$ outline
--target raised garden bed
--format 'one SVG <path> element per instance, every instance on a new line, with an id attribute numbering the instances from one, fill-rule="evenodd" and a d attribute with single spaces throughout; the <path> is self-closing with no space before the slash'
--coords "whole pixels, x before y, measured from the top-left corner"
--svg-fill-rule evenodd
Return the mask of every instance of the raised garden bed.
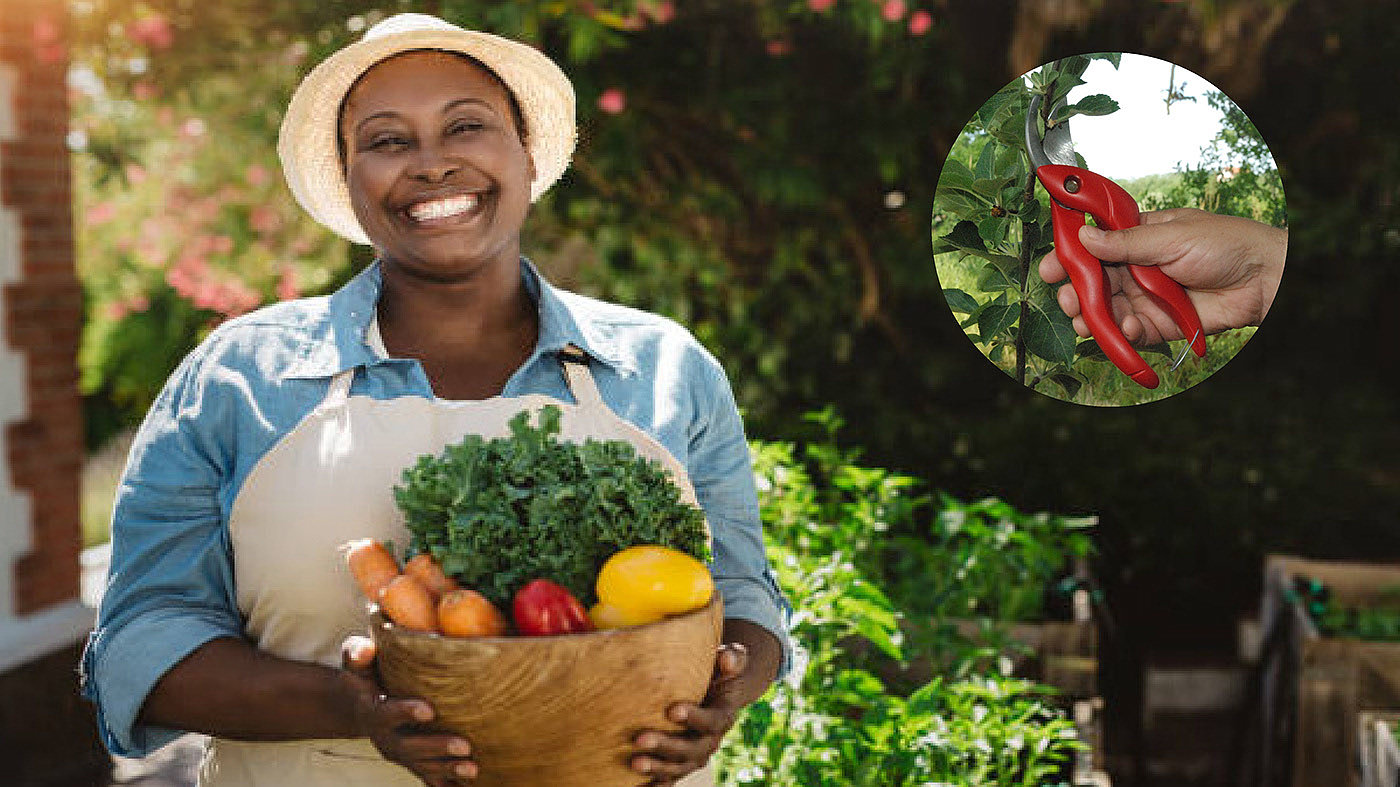
<path id="1" fill-rule="evenodd" d="M 1302 787 L 1361 787 L 1362 730 L 1361 713 L 1400 709 L 1400 641 L 1366 641 L 1357 635 L 1384 636 L 1389 629 L 1384 610 L 1393 609 L 1400 584 L 1400 564 L 1390 565 L 1308 560 L 1289 556 L 1269 556 L 1266 561 L 1261 615 L 1266 631 L 1261 667 L 1262 691 L 1251 784 Z"/>
<path id="2" fill-rule="evenodd" d="M 1359 715 L 1358 726 L 1360 731 L 1361 779 L 1362 787 L 1400 787 L 1400 730 L 1400 710 L 1390 712 L 1364 712 Z"/>

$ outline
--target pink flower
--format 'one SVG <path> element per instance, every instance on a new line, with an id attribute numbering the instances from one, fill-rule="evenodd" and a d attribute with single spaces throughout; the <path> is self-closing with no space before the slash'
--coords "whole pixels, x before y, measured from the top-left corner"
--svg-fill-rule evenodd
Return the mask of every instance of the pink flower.
<path id="1" fill-rule="evenodd" d="M 886 21 L 893 22 L 901 19 L 905 16 L 907 9 L 904 0 L 886 0 L 882 7 L 881 12 L 883 17 Z"/>
<path id="2" fill-rule="evenodd" d="M 652 1 L 639 3 L 640 11 L 658 25 L 664 25 L 673 20 L 676 12 L 675 3 L 670 0 L 663 0 L 659 2 Z"/>
<path id="3" fill-rule="evenodd" d="M 808 0 L 808 5 L 811 10 L 815 12 L 823 12 L 828 10 L 834 6 L 836 0 Z"/>
<path id="4" fill-rule="evenodd" d="M 624 92 L 618 88 L 606 88 L 599 97 L 598 102 L 598 106 L 604 113 L 615 115 L 622 113 L 625 109 L 626 105 L 626 97 Z"/>
<path id="5" fill-rule="evenodd" d="M 128 310 L 125 304 L 119 301 L 107 302 L 103 307 L 104 316 L 111 322 L 119 322 L 125 318 L 128 314 Z"/>
<path id="6" fill-rule="evenodd" d="M 126 307 L 133 312 L 143 312 L 149 309 L 150 305 L 148 296 L 143 293 L 131 296 L 125 302 Z"/>
<path id="7" fill-rule="evenodd" d="M 35 46 L 44 46 L 60 43 L 61 36 L 59 28 L 49 17 L 41 17 L 34 22 L 32 29 L 32 36 Z"/>
<path id="8" fill-rule="evenodd" d="M 245 178 L 248 184 L 255 187 L 259 187 L 265 185 L 269 179 L 269 175 L 266 168 L 258 164 L 253 164 L 248 167 L 245 172 Z"/>
<path id="9" fill-rule="evenodd" d="M 157 97 L 158 93 L 157 88 L 151 83 L 146 81 L 142 81 L 135 84 L 132 89 L 133 97 L 139 101 L 148 101 Z"/>
<path id="10" fill-rule="evenodd" d="M 264 205 L 258 205 L 250 210 L 249 217 L 249 225 L 257 234 L 266 235 L 276 232 L 281 226 L 281 216 L 275 209 Z"/>
<path id="11" fill-rule="evenodd" d="M 193 117 L 185 120 L 180 129 L 180 133 L 187 138 L 193 139 L 203 136 L 206 130 L 206 124 L 201 118 Z"/>
<path id="12" fill-rule="evenodd" d="M 161 50 L 170 48 L 173 44 L 173 31 L 169 22 L 164 16 L 158 14 L 145 17 L 129 24 L 126 29 L 127 36 L 135 42 L 146 45 L 152 49 Z"/>
<path id="13" fill-rule="evenodd" d="M 301 295 L 295 269 L 289 265 L 283 267 L 276 288 L 277 297 L 281 300 L 291 300 L 299 297 Z"/>
<path id="14" fill-rule="evenodd" d="M 103 201 L 93 205 L 87 210 L 86 219 L 87 226 L 95 227 L 106 223 L 114 218 L 116 213 L 115 205 L 109 201 Z"/>
<path id="15" fill-rule="evenodd" d="M 767 53 L 772 57 L 781 57 L 787 55 L 791 50 L 791 44 L 785 40 L 779 39 L 767 41 L 766 48 Z"/>
<path id="16" fill-rule="evenodd" d="M 227 255 L 233 251 L 234 245 L 233 239 L 226 235 L 218 235 L 213 237 L 209 248 L 216 254 Z"/>
<path id="17" fill-rule="evenodd" d="M 921 36 L 927 33 L 931 28 L 933 24 L 933 16 L 928 12 L 920 9 L 911 15 L 909 21 L 909 31 L 911 35 L 917 36 Z"/>
<path id="18" fill-rule="evenodd" d="M 138 164 L 128 164 L 124 171 L 128 182 L 134 185 L 138 185 L 144 182 L 147 178 L 147 172 L 144 167 Z"/>

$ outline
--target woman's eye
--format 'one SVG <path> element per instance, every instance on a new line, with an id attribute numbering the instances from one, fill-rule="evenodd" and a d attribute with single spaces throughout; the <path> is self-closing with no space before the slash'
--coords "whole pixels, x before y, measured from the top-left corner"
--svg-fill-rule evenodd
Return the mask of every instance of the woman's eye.
<path id="1" fill-rule="evenodd" d="M 484 122 L 473 120 L 463 120 L 452 123 L 449 127 L 448 132 L 453 135 L 464 133 L 469 133 L 482 130 L 485 126 Z"/>
<path id="2" fill-rule="evenodd" d="M 404 148 L 408 145 L 408 141 L 404 137 L 395 135 L 381 135 L 371 139 L 367 147 L 372 150 L 396 150 Z"/>

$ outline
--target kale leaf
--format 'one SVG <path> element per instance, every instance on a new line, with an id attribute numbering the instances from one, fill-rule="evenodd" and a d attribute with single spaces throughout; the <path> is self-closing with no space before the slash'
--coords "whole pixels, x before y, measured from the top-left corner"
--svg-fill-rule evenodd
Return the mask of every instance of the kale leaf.
<path id="1" fill-rule="evenodd" d="M 488 440 L 473 434 L 435 456 L 425 455 L 407 469 L 393 493 L 411 534 L 408 554 L 430 553 L 448 575 L 507 610 L 515 592 L 532 579 L 546 578 L 564 586 L 587 606 L 596 600 L 593 582 L 606 559 L 623 548 L 644 543 L 669 546 L 703 560 L 709 559 L 705 521 L 701 510 L 680 500 L 680 490 L 658 462 L 639 456 L 629 443 L 619 440 L 573 443 L 559 440 L 561 412 L 550 404 L 539 411 L 539 427 L 531 426 L 528 410 L 510 420 L 511 437 Z"/>

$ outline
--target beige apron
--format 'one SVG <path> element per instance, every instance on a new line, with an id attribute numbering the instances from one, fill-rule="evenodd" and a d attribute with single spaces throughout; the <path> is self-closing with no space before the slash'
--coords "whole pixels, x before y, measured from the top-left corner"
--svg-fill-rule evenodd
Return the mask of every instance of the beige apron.
<path id="1" fill-rule="evenodd" d="M 434 454 L 472 432 L 489 438 L 509 435 L 508 421 L 516 413 L 554 403 L 562 409 L 561 439 L 579 442 L 588 437 L 625 440 L 667 468 L 690 503 L 696 500 L 684 468 L 653 438 L 613 413 L 602 400 L 585 361 L 562 364 L 577 405 L 539 395 L 471 401 L 451 401 L 408 396 L 387 400 L 348 395 L 355 368 L 334 376 L 325 400 L 266 454 L 249 474 L 232 507 L 229 526 L 238 602 L 249 635 L 260 650 L 288 659 L 339 666 L 341 642 L 349 635 L 367 633 L 368 620 L 364 602 L 337 549 L 347 541 L 368 537 L 392 541 L 401 550 L 410 537 L 391 495 L 404 469 L 424 454 Z M 421 784 L 409 771 L 382 758 L 368 739 L 337 739 L 278 742 L 243 742 L 212 738 L 199 773 L 203 787 L 395 787 Z M 714 785 L 708 767 L 681 782 L 686 787 Z"/>

